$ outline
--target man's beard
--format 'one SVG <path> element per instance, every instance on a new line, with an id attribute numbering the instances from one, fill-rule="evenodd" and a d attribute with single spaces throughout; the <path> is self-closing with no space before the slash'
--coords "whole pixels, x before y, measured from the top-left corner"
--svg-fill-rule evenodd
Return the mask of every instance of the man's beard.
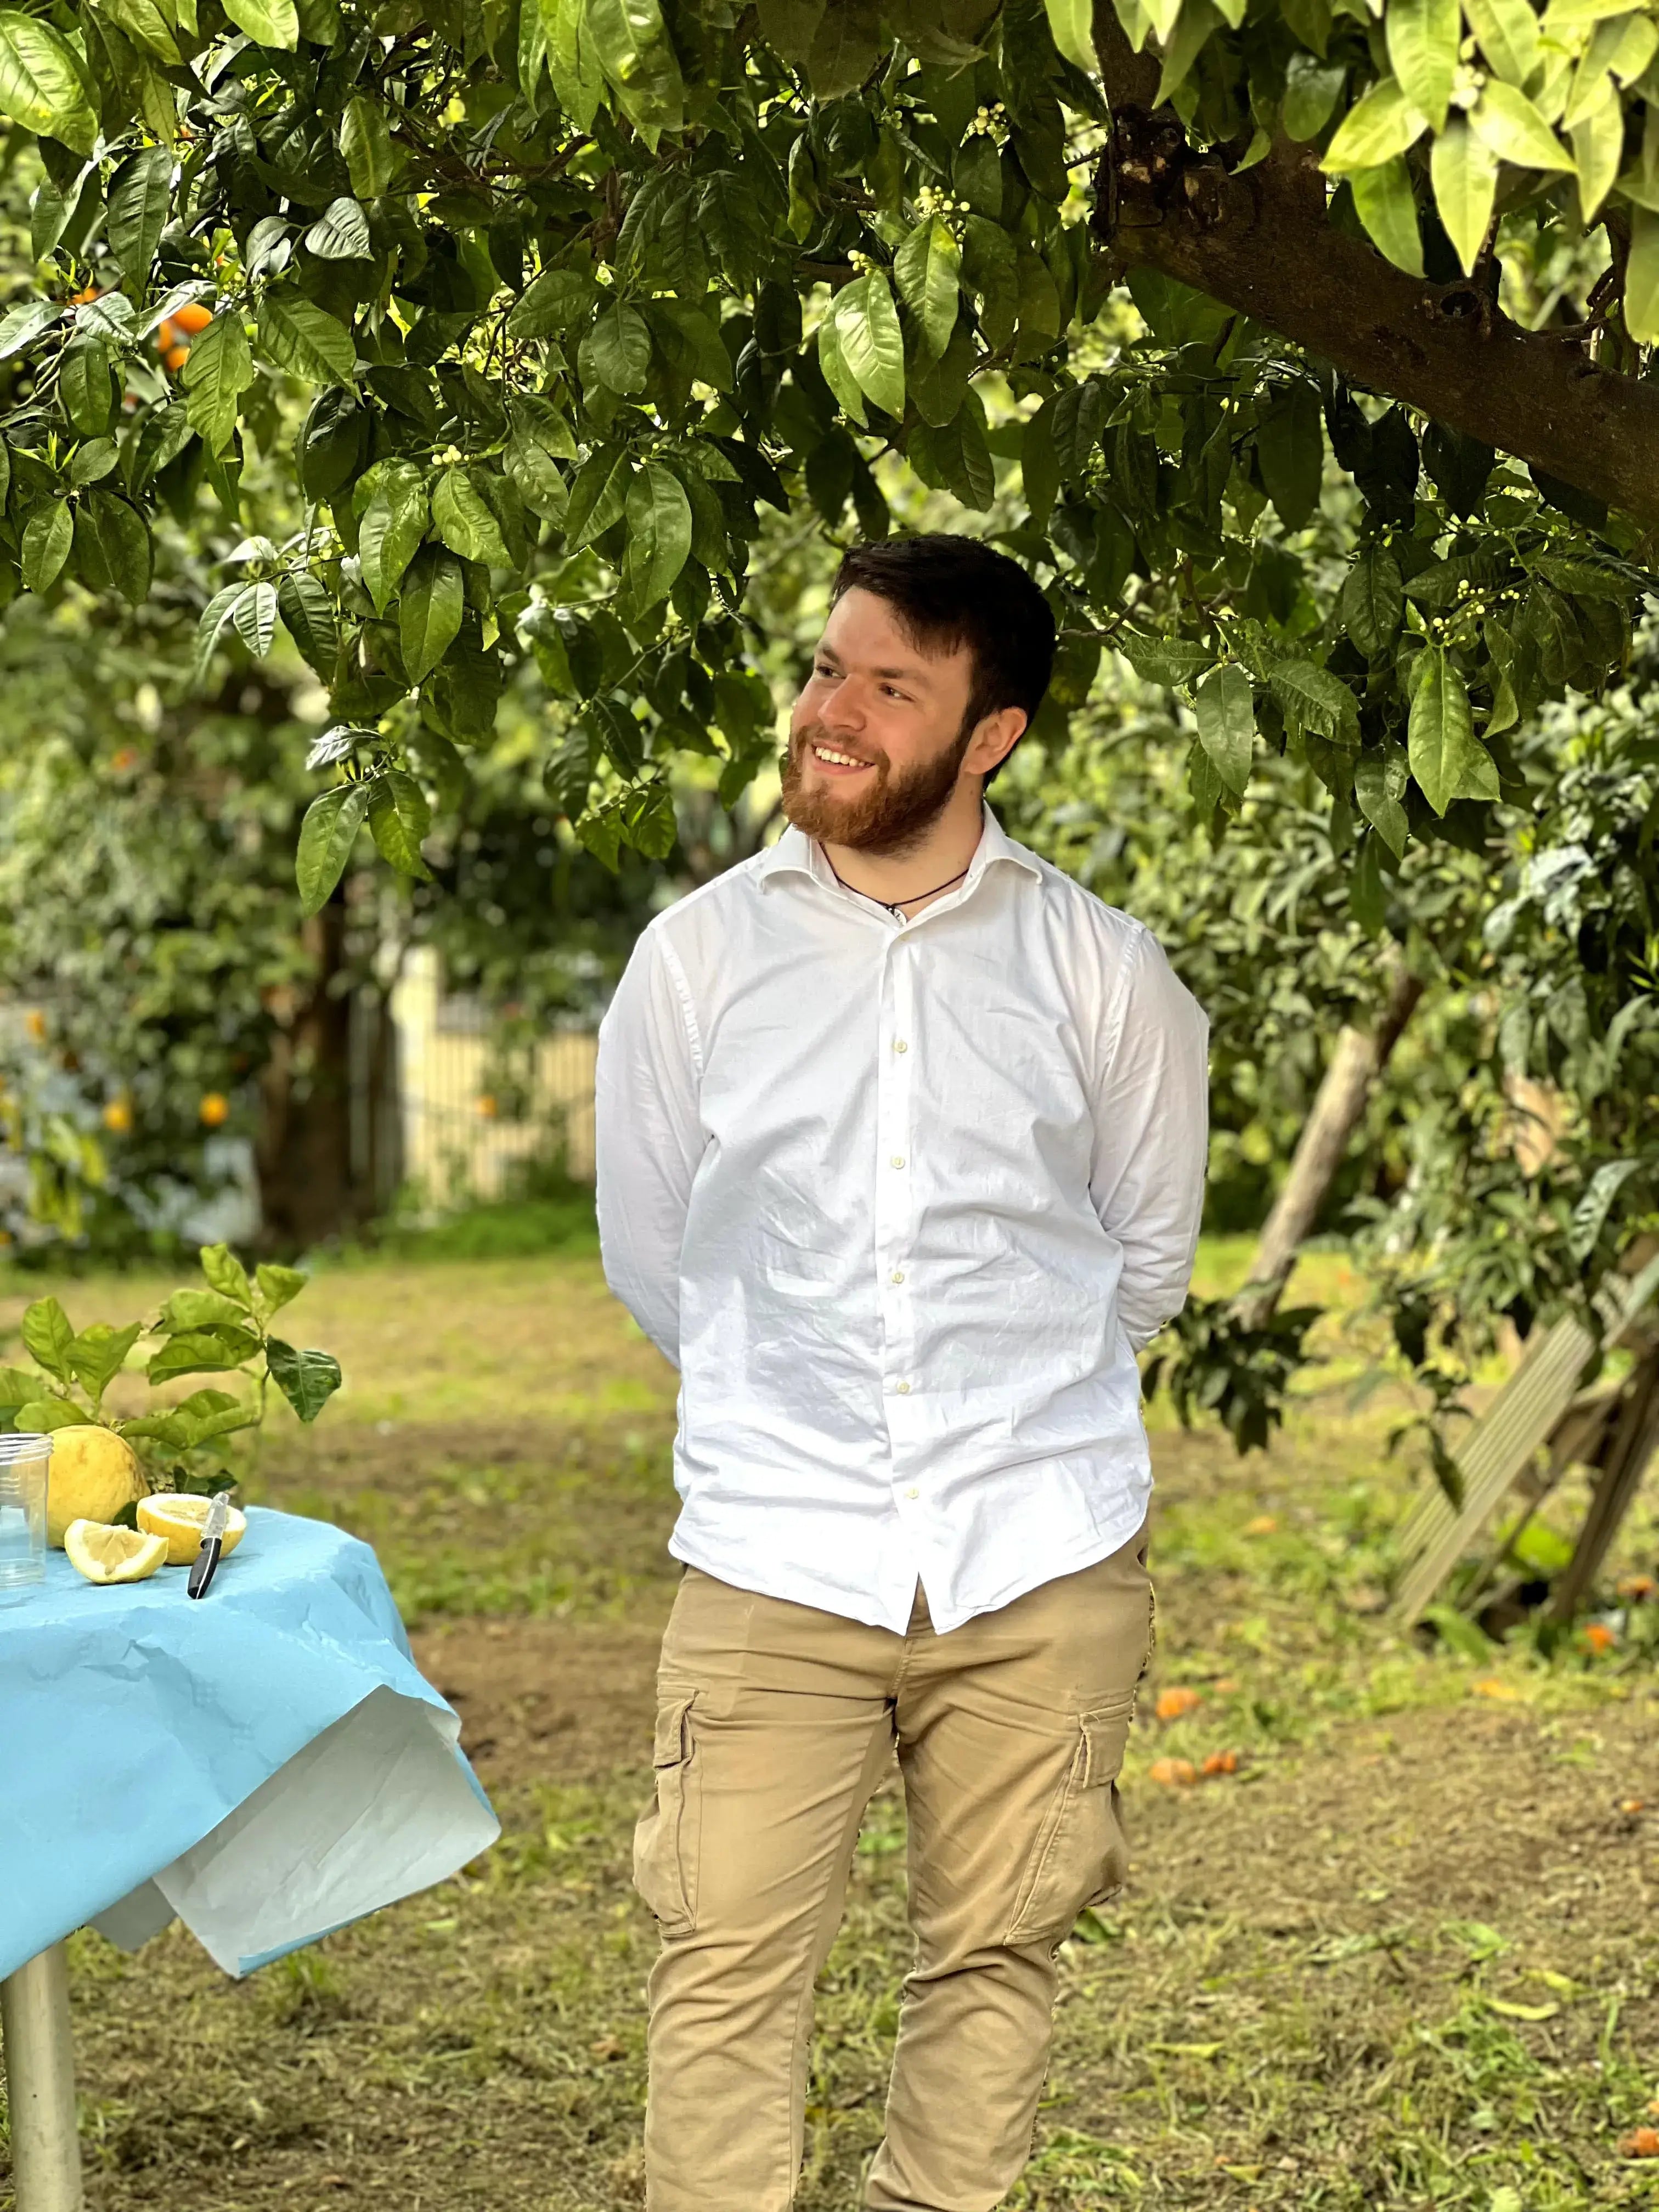
<path id="1" fill-rule="evenodd" d="M 855 793 L 842 797 L 830 781 L 808 791 L 801 764 L 804 750 L 814 741 L 839 750 L 819 725 L 810 725 L 792 734 L 781 778 L 781 805 L 787 821 L 808 836 L 849 849 L 890 858 L 917 846 L 947 805 L 958 781 L 961 764 L 974 732 L 971 725 L 940 756 L 896 776 L 884 753 L 863 755 L 872 763 L 872 775 Z"/>

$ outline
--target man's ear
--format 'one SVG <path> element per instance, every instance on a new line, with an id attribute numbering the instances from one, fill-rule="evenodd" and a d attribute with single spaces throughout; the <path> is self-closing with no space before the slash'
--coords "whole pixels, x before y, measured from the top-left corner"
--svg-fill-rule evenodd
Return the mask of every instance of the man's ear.
<path id="1" fill-rule="evenodd" d="M 976 726 L 963 758 L 963 767 L 970 772 L 986 776 L 1002 763 L 1027 728 L 1029 718 L 1024 709 L 1011 706 L 986 715 Z"/>

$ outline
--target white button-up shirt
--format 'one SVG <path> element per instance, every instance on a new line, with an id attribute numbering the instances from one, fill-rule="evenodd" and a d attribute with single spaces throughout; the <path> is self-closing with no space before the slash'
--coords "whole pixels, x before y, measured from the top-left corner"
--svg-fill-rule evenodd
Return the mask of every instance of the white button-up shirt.
<path id="1" fill-rule="evenodd" d="M 920 1582 L 939 1632 L 1109 1555 L 1140 1528 L 1152 1486 L 1135 1353 L 1181 1308 L 1195 1249 L 1206 1162 L 1207 1021 L 1147 931 L 1007 837 L 990 815 L 963 884 L 906 921 L 838 884 L 817 846 L 798 831 L 659 914 L 640 939 L 600 1032 L 597 1081 L 599 1225 L 609 1283 L 682 1376 L 674 1472 L 683 1505 L 670 1551 L 722 1581 L 902 1632 Z"/>

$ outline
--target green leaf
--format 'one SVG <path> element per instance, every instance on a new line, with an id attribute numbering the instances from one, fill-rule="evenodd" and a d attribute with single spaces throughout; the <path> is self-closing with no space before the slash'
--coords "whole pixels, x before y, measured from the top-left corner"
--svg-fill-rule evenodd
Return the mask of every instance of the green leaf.
<path id="1" fill-rule="evenodd" d="M 649 328 L 636 309 L 619 300 L 600 314 L 579 349 L 579 368 L 585 383 L 598 384 L 622 397 L 643 392 L 647 385 L 652 351 Z"/>
<path id="2" fill-rule="evenodd" d="M 284 574 L 278 584 L 278 610 L 298 651 L 314 672 L 326 678 L 331 676 L 338 643 L 337 629 L 333 602 L 322 580 L 307 572 Z"/>
<path id="3" fill-rule="evenodd" d="M 0 110 L 27 131 L 59 141 L 86 158 L 92 154 L 98 127 L 73 53 L 64 40 L 40 19 L 13 10 L 0 11 Z"/>
<path id="4" fill-rule="evenodd" d="M 1400 633 L 1400 625 L 1406 611 L 1406 592 L 1398 562 L 1386 546 L 1373 543 L 1361 548 L 1343 584 L 1340 607 L 1342 626 L 1369 661 L 1387 652 Z"/>
<path id="5" fill-rule="evenodd" d="M 818 366 L 830 392 L 848 418 L 861 426 L 866 423 L 864 395 L 843 355 L 835 304 L 817 330 Z M 965 331 L 958 331 L 958 337 L 972 349 Z"/>
<path id="6" fill-rule="evenodd" d="M 1249 783 L 1255 731 L 1253 692 L 1248 674 L 1237 662 L 1229 662 L 1212 671 L 1194 693 L 1200 742 L 1227 789 L 1240 797 Z"/>
<path id="7" fill-rule="evenodd" d="M 941 218 L 933 217 L 913 228 L 898 247 L 892 268 L 900 295 L 917 319 L 928 357 L 936 360 L 942 356 L 955 327 L 960 301 L 961 251 L 955 238 Z"/>
<path id="8" fill-rule="evenodd" d="M 1443 223 L 1466 272 L 1471 274 L 1486 241 L 1495 198 L 1498 165 L 1498 156 L 1471 130 L 1467 121 L 1461 115 L 1451 119 L 1435 140 L 1431 155 L 1431 173 L 1437 206 Z"/>
<path id="9" fill-rule="evenodd" d="M 245 1310 L 240 1302 L 216 1290 L 183 1289 L 171 1294 L 161 1310 L 158 1324 L 161 1331 L 170 1335 L 222 1326 L 241 1327 L 245 1322 Z"/>
<path id="10" fill-rule="evenodd" d="M 1460 0 L 1389 0 L 1383 20 L 1388 54 L 1394 75 L 1407 100 L 1437 133 L 1443 131 L 1456 73 L 1462 22 Z"/>
<path id="11" fill-rule="evenodd" d="M 870 76 L 881 57 L 879 11 L 876 0 L 834 0 L 825 9 L 807 58 L 807 75 L 813 94 L 822 102 L 836 99 L 855 91 Z"/>
<path id="12" fill-rule="evenodd" d="M 1093 43 L 1091 0 L 1044 0 L 1048 25 L 1056 48 L 1065 58 L 1089 75 L 1097 75 L 1100 67 Z"/>
<path id="13" fill-rule="evenodd" d="M 296 855 L 296 879 L 301 895 L 302 913 L 308 917 L 319 912 L 331 896 L 343 873 L 368 810 L 368 792 L 362 783 L 338 786 L 320 794 L 307 809 L 301 824 Z"/>
<path id="14" fill-rule="evenodd" d="M 53 1296 L 32 1303 L 25 1310 L 20 1328 L 24 1346 L 39 1365 L 59 1382 L 67 1384 L 73 1377 L 70 1355 L 76 1334 L 59 1301 Z"/>
<path id="15" fill-rule="evenodd" d="M 1577 175 L 1580 219 L 1586 227 L 1594 223 L 1607 195 L 1616 181 L 1623 155 L 1626 114 L 1621 102 L 1609 83 L 1607 97 L 1574 125 L 1571 133 Z"/>
<path id="16" fill-rule="evenodd" d="M 205 1278 L 213 1290 L 247 1310 L 252 1310 L 252 1292 L 244 1266 L 228 1243 L 219 1243 L 199 1249 L 198 1258 Z"/>
<path id="17" fill-rule="evenodd" d="M 74 551 L 77 573 L 89 589 L 100 592 L 113 591 L 134 606 L 143 604 L 149 591 L 152 562 L 150 537 L 143 519 L 127 501 L 111 491 L 94 489 L 82 496 L 74 520 Z"/>
<path id="18" fill-rule="evenodd" d="M 333 199 L 304 234 L 304 244 L 318 258 L 332 260 L 366 259 L 373 257 L 368 220 L 362 206 L 353 198 L 343 196 Z"/>
<path id="19" fill-rule="evenodd" d="M 236 427 L 240 393 L 254 383 L 255 373 L 245 327 L 237 309 L 228 305 L 191 343 L 183 370 L 186 419 L 214 453 L 222 453 L 231 441 Z"/>
<path id="20" fill-rule="evenodd" d="M 1571 168 L 1573 160 L 1535 106 L 1517 87 L 1495 77 L 1489 78 L 1476 105 L 1468 114 L 1476 136 L 1498 156 L 1517 166 L 1548 171 Z"/>
<path id="21" fill-rule="evenodd" d="M 12 1366 L 0 1367 L 0 1407 L 9 1410 L 29 1402 L 37 1397 L 42 1387 L 41 1376 L 33 1370 Z"/>
<path id="22" fill-rule="evenodd" d="M 124 277 L 132 285 L 147 279 L 171 208 L 173 158 L 170 148 L 159 145 L 139 150 L 120 165 L 112 178 L 107 201 L 106 234 Z"/>
<path id="23" fill-rule="evenodd" d="M 341 126 L 339 142 L 355 195 L 360 200 L 375 201 L 388 191 L 402 163 L 393 143 L 382 103 L 360 93 L 348 100 Z"/>
<path id="24" fill-rule="evenodd" d="M 1626 331 L 1632 340 L 1642 346 L 1659 343 L 1659 212 L 1636 207 L 1631 216 L 1631 244 L 1626 269 L 1624 307 Z"/>
<path id="25" fill-rule="evenodd" d="M 515 341 L 567 336 L 585 321 L 593 301 L 594 289 L 590 279 L 576 270 L 556 267 L 544 269 L 532 281 L 508 313 L 505 334 Z"/>
<path id="26" fill-rule="evenodd" d="M 96 1409 L 110 1382 L 120 1372 L 131 1349 L 143 1332 L 143 1324 L 137 1322 L 120 1330 L 101 1322 L 93 1324 L 76 1336 L 67 1355 L 75 1376 L 89 1395 Z"/>
<path id="27" fill-rule="evenodd" d="M 399 608 L 399 643 L 406 672 L 410 684 L 419 684 L 441 662 L 460 629 L 464 608 L 464 584 L 459 563 L 450 553 L 428 546 L 422 550 L 404 580 Z"/>
<path id="28" fill-rule="evenodd" d="M 46 1434 L 64 1427 L 86 1424 L 86 1413 L 74 1401 L 55 1397 L 33 1400 L 21 1407 L 14 1416 L 14 1426 L 21 1434 Z"/>
<path id="29" fill-rule="evenodd" d="M 258 580 L 240 588 L 230 611 L 231 624 L 255 659 L 267 657 L 274 642 L 278 611 L 276 584 L 267 580 Z"/>
<path id="30" fill-rule="evenodd" d="M 432 496 L 431 515 L 434 530 L 441 542 L 462 559 L 499 567 L 514 566 L 497 520 L 486 501 L 473 471 L 453 466 L 439 477 Z"/>
<path id="31" fill-rule="evenodd" d="M 842 360 L 854 381 L 872 403 L 896 418 L 902 416 L 904 406 L 904 373 L 902 338 L 896 311 L 884 272 L 873 269 L 842 289 L 831 309 Z"/>
<path id="32" fill-rule="evenodd" d="M 547 67 L 561 106 L 576 131 L 584 134 L 591 129 L 605 90 L 605 79 L 598 57 L 584 0 L 539 0 L 547 40 Z"/>
<path id="33" fill-rule="evenodd" d="M 1308 521 L 1319 501 L 1324 452 L 1323 425 L 1318 394 L 1313 386 L 1298 382 L 1276 399 L 1257 428 L 1255 440 L 1263 482 L 1285 528 L 1297 530 Z"/>
<path id="34" fill-rule="evenodd" d="M 258 46 L 293 52 L 297 49 L 299 36 L 299 16 L 293 0 L 223 0 L 224 10 L 229 20 Z"/>
<path id="35" fill-rule="evenodd" d="M 596 449 L 579 471 L 571 487 L 565 526 L 567 547 L 573 552 L 601 536 L 623 517 L 633 469 L 625 447 L 603 447 Z"/>
<path id="36" fill-rule="evenodd" d="M 1539 18 L 1529 0 L 1464 0 L 1464 12 L 1488 64 L 1499 78 L 1514 86 L 1523 86 L 1537 65 L 1540 40 Z"/>
<path id="37" fill-rule="evenodd" d="M 336 318 L 291 287 L 268 286 L 261 300 L 258 321 L 258 343 L 262 355 L 275 365 L 313 383 L 348 384 L 356 374 L 356 356 L 350 333 Z"/>
<path id="38" fill-rule="evenodd" d="M 1410 102 L 1395 79 L 1387 77 L 1371 87 L 1342 120 L 1320 164 L 1328 174 L 1339 174 L 1377 167 L 1407 150 L 1428 127 L 1425 115 Z"/>
<path id="39" fill-rule="evenodd" d="M 988 510 L 995 493 L 994 468 L 985 435 L 983 406 L 976 392 L 970 391 L 952 422 L 939 427 L 920 426 L 911 433 L 906 456 L 924 483 L 948 490 L 967 507 L 981 512 Z"/>
<path id="40" fill-rule="evenodd" d="M 1163 106 L 1183 86 L 1211 33 L 1221 25 L 1223 19 L 1212 0 L 1182 0 L 1173 33 L 1166 38 L 1158 85 L 1154 96 L 1154 107 Z"/>
<path id="41" fill-rule="evenodd" d="M 152 1384 L 160 1384 L 191 1373 L 228 1371 L 237 1368 L 259 1351 L 260 1342 L 258 1336 L 246 1328 L 222 1325 L 199 1330 L 184 1332 L 169 1339 L 151 1358 L 145 1370 Z"/>
<path id="42" fill-rule="evenodd" d="M 255 1284 L 258 1296 L 267 1313 L 274 1313 L 295 1299 L 305 1288 L 309 1279 L 305 1272 L 274 1263 L 262 1263 L 255 1270 Z"/>
<path id="43" fill-rule="evenodd" d="M 659 133 L 680 131 L 684 120 L 684 89 L 678 61 L 665 29 L 658 0 L 587 0 L 583 20 L 596 57 L 623 109 L 653 153 Z"/>
<path id="44" fill-rule="evenodd" d="M 1409 275 L 1420 277 L 1425 273 L 1414 191 L 1405 155 L 1398 155 L 1376 168 L 1351 173 L 1349 182 L 1356 211 L 1368 234 L 1386 258 Z"/>
<path id="45" fill-rule="evenodd" d="M 331 1396 L 341 1387 L 342 1376 L 337 1361 L 325 1352 L 313 1349 L 299 1351 L 280 1339 L 267 1340 L 267 1367 L 271 1376 L 303 1424 L 313 1422 Z"/>
<path id="46" fill-rule="evenodd" d="M 1401 749 L 1390 744 L 1382 753 L 1363 753 L 1354 768 L 1354 795 L 1360 811 L 1397 858 L 1402 855 L 1408 834 L 1408 820 L 1402 803 L 1408 778 L 1407 757 Z"/>
<path id="47" fill-rule="evenodd" d="M 55 582 L 67 561 L 72 541 L 73 526 L 70 507 L 64 500 L 54 500 L 32 512 L 25 526 L 21 541 L 21 572 L 23 586 L 30 592 L 43 592 Z"/>
<path id="48" fill-rule="evenodd" d="M 691 551 L 692 511 L 686 490 L 675 475 L 660 463 L 651 463 L 639 471 L 629 488 L 626 503 L 627 549 L 623 570 L 623 584 L 635 609 L 642 611 L 665 599 Z"/>
<path id="49" fill-rule="evenodd" d="M 1189 682 L 1218 660 L 1216 650 L 1188 640 L 1154 635 L 1124 627 L 1112 636 L 1111 644 L 1141 679 L 1166 688 Z"/>
<path id="50" fill-rule="evenodd" d="M 1358 708 L 1352 693 L 1343 681 L 1316 664 L 1294 658 L 1273 663 L 1268 672 L 1269 687 L 1288 720 L 1298 728 L 1313 730 L 1333 744 L 1352 750 L 1358 748 Z"/>
<path id="51" fill-rule="evenodd" d="M 424 537 L 429 519 L 426 488 L 420 468 L 411 462 L 396 460 L 384 465 L 359 524 L 358 557 L 362 578 L 378 614 L 384 614 L 398 583 Z"/>
<path id="52" fill-rule="evenodd" d="M 369 784 L 368 819 L 372 837 L 382 857 L 402 873 L 422 880 L 431 880 L 431 872 L 421 854 L 421 842 L 430 829 L 430 806 L 417 780 L 405 769 L 392 768 L 374 777 Z"/>
<path id="53" fill-rule="evenodd" d="M 98 0 L 100 12 L 108 16 L 137 46 L 151 54 L 165 67 L 178 67 L 181 58 L 171 24 L 156 0 Z"/>
<path id="54" fill-rule="evenodd" d="M 60 319 L 64 311 L 58 304 L 48 300 L 27 301 L 8 310 L 0 321 L 0 362 L 28 348 L 47 328 Z"/>
<path id="55" fill-rule="evenodd" d="M 108 431 L 113 404 L 109 355 L 100 340 L 78 336 L 66 346 L 59 362 L 58 386 L 59 398 L 72 426 L 84 436 L 101 436 Z"/>
<path id="56" fill-rule="evenodd" d="M 1285 86 L 1280 109 L 1285 136 L 1300 143 L 1316 138 L 1329 119 L 1341 92 L 1347 71 L 1340 61 L 1328 62 L 1304 50 L 1296 50 L 1289 56 L 1285 66 Z"/>
<path id="57" fill-rule="evenodd" d="M 1497 763 L 1474 734 L 1471 708 L 1462 678 L 1449 662 L 1443 647 L 1430 648 L 1410 710 L 1407 744 L 1410 769 L 1436 815 L 1443 816 L 1456 799 L 1497 799 L 1500 794 Z"/>

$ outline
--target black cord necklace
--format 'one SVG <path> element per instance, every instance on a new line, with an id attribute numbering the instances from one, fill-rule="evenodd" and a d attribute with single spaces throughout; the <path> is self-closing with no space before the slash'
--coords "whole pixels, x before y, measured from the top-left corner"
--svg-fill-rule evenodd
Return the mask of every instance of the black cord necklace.
<path id="1" fill-rule="evenodd" d="M 895 902 L 881 900 L 873 895 L 859 891 L 841 878 L 822 842 L 820 849 L 838 884 L 859 896 L 882 906 L 896 918 L 902 918 L 902 909 L 908 905 L 915 904 L 937 896 L 963 880 L 971 869 L 971 863 L 944 883 L 926 892 L 909 896 Z"/>

